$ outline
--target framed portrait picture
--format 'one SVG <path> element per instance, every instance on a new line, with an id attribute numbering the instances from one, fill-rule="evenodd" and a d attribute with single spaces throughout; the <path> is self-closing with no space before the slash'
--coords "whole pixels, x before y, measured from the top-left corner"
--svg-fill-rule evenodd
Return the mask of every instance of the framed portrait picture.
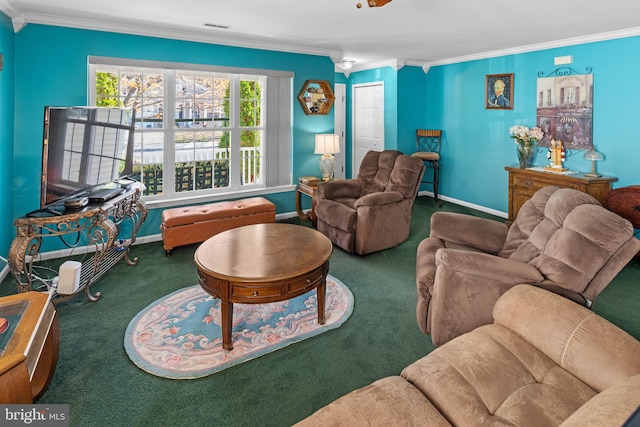
<path id="1" fill-rule="evenodd" d="M 514 73 L 509 74 L 500 74 L 486 75 L 485 98 L 485 109 L 513 109 Z"/>

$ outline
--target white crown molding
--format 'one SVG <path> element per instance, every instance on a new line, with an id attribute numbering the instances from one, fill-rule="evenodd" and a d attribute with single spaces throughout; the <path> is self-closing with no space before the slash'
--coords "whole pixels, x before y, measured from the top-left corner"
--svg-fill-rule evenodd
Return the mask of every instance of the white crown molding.
<path id="1" fill-rule="evenodd" d="M 350 72 L 363 71 L 369 70 L 386 67 L 390 67 L 397 71 L 404 67 L 405 65 L 409 65 L 406 60 L 395 58 L 385 60 L 381 61 L 377 61 L 363 64 L 355 64 L 351 70 L 349 70 Z"/>
<path id="2" fill-rule="evenodd" d="M 633 28 L 566 39 L 543 43 L 528 45 L 505 49 L 492 51 L 469 55 L 438 60 L 427 61 L 413 60 L 405 60 L 403 65 L 421 67 L 426 75 L 432 66 L 452 64 L 518 54 L 549 49 L 565 47 L 582 44 L 631 37 L 640 35 L 640 27 Z M 362 64 L 358 67 L 351 70 L 351 72 L 358 71 L 362 71 L 381 67 L 390 64 L 386 63 L 399 60 L 388 60 L 369 64 Z"/>
<path id="3" fill-rule="evenodd" d="M 53 15 L 30 13 L 23 15 L 25 23 L 48 25 L 83 29 L 171 39 L 199 42 L 229 46 L 275 51 L 333 57 L 342 56 L 342 52 L 334 50 L 315 48 L 305 46 L 238 37 L 224 36 L 202 32 L 183 30 L 175 28 L 160 28 L 133 23 L 112 22 L 78 18 L 71 18 Z"/>
<path id="4" fill-rule="evenodd" d="M 17 8 L 12 0 L 0 0 L 0 12 L 4 13 L 4 14 L 12 19 L 16 17 L 22 13 L 17 9 Z"/>
<path id="5" fill-rule="evenodd" d="M 431 61 L 428 63 L 432 66 L 437 65 L 444 65 L 492 58 L 497 57 L 550 49 L 565 47 L 582 44 L 636 36 L 640 35 L 640 27 L 636 27 L 628 29 L 577 37 L 536 44 L 522 46 L 470 55 Z"/>
<path id="6" fill-rule="evenodd" d="M 18 32 L 27 25 L 27 22 L 25 14 L 21 14 L 11 19 L 14 31 L 16 33 Z"/>

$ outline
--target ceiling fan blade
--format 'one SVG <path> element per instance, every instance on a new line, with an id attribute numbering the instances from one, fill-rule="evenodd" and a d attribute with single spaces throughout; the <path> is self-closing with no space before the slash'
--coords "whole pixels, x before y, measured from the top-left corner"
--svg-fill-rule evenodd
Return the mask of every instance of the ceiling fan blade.
<path id="1" fill-rule="evenodd" d="M 383 6 L 392 1 L 393 0 L 368 0 L 368 3 L 369 7 L 379 7 Z"/>

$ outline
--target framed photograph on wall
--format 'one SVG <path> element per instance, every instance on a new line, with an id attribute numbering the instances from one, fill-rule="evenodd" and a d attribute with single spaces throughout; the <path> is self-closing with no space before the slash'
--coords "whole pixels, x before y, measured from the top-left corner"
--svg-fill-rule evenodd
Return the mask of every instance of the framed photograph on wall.
<path id="1" fill-rule="evenodd" d="M 513 109 L 514 73 L 509 74 L 498 74 L 486 75 L 485 98 L 485 109 Z"/>

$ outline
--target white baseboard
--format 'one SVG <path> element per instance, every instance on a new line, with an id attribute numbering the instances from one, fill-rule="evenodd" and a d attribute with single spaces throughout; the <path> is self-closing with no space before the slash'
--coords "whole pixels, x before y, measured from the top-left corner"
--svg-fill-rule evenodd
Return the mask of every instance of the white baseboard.
<path id="1" fill-rule="evenodd" d="M 462 206 L 474 209 L 483 212 L 496 216 L 504 218 L 508 218 L 508 213 L 492 209 L 482 206 L 470 203 L 450 197 L 439 195 L 438 199 L 445 201 L 453 203 Z M 434 196 L 433 192 L 425 191 L 420 191 L 417 196 L 428 196 L 432 197 Z"/>

